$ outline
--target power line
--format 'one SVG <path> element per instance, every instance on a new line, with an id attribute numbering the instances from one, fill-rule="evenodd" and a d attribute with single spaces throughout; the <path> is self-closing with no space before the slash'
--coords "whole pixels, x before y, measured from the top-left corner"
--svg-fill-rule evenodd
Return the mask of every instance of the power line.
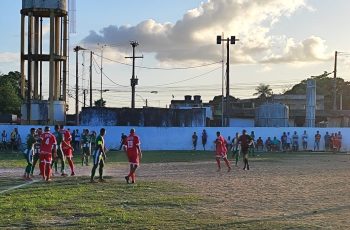
<path id="1" fill-rule="evenodd" d="M 211 63 L 203 64 L 195 66 L 183 67 L 164 68 L 160 67 L 148 67 L 135 65 L 135 67 L 143 69 L 156 70 L 180 70 L 193 69 L 198 68 L 205 67 L 218 64 L 218 63 L 222 63 L 221 59 L 220 61 L 215 62 Z M 106 57 L 102 57 L 102 58 L 119 64 L 129 66 L 133 66 L 130 64 L 126 63 L 112 59 Z M 95 54 L 93 54 L 99 57 L 101 57 L 101 55 Z"/>

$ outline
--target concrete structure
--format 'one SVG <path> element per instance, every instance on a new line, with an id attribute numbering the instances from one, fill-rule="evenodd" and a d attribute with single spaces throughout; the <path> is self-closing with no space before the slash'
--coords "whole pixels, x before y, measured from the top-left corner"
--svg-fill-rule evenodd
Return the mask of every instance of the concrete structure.
<path id="1" fill-rule="evenodd" d="M 306 105 L 307 99 L 306 95 L 274 95 L 273 98 L 273 102 L 277 103 L 281 103 L 286 105 L 289 107 L 290 111 L 295 110 L 306 110 Z M 324 110 L 324 96 L 322 95 L 317 95 L 316 98 L 316 110 Z"/>
<path id="2" fill-rule="evenodd" d="M 289 109 L 286 105 L 279 103 L 266 103 L 256 108 L 255 113 L 255 126 L 260 127 L 288 127 L 289 125 Z"/>
<path id="3" fill-rule="evenodd" d="M 171 109 L 146 107 L 142 109 L 140 108 L 133 109 L 129 108 L 122 108 L 86 107 L 82 109 L 81 116 L 81 125 L 89 125 L 124 126 L 167 127 L 201 127 L 206 125 L 206 112 L 204 108 Z"/>
<path id="4" fill-rule="evenodd" d="M 148 127 L 136 127 L 136 133 L 141 137 L 141 148 L 144 150 L 192 150 L 192 141 L 191 139 L 193 132 L 201 133 L 204 128 L 208 134 L 207 151 L 214 151 L 214 142 L 216 135 L 216 131 L 220 131 L 224 137 L 234 136 L 236 132 L 241 133 L 244 128 L 249 133 L 254 130 L 256 138 L 261 137 L 264 141 L 268 137 L 280 137 L 283 132 L 287 132 L 294 133 L 296 130 L 300 137 L 302 133 L 306 130 L 309 136 L 308 141 L 309 150 L 313 149 L 314 143 L 314 136 L 317 130 L 319 130 L 321 135 L 321 141 L 320 146 L 322 151 L 324 148 L 324 136 L 326 132 L 332 133 L 340 131 L 343 136 L 342 151 L 350 151 L 350 128 L 315 128 L 293 127 L 285 127 L 281 128 L 269 127 L 217 127 Z M 129 133 L 130 129 L 135 127 L 125 126 L 108 126 L 110 127 L 105 127 L 107 131 L 105 138 L 107 149 L 113 149 L 118 148 L 120 144 L 120 137 L 121 133 Z M 8 134 L 16 127 L 17 127 L 22 138 L 26 137 L 31 127 L 39 127 L 24 125 L 20 126 L 10 125 L 0 125 L 0 130 L 6 130 Z M 87 128 L 91 131 L 99 132 L 101 126 L 66 126 L 66 128 L 83 130 Z M 200 149 L 200 144 L 198 149 Z M 52 125 L 51 128 L 53 130 Z"/>
<path id="5" fill-rule="evenodd" d="M 307 91 L 306 104 L 306 116 L 305 123 L 306 127 L 315 127 L 316 109 L 316 80 L 314 79 L 308 79 L 307 82 L 307 86 L 306 93 Z"/>
<path id="6" fill-rule="evenodd" d="M 43 100 L 42 88 L 43 78 L 42 72 L 44 65 L 48 65 L 49 75 L 48 117 L 47 122 L 51 124 L 55 123 L 55 103 L 62 103 L 58 101 L 66 102 L 66 91 L 68 67 L 67 65 L 68 47 L 68 16 L 66 0 L 22 0 L 21 21 L 21 52 L 20 56 L 21 60 L 21 93 L 26 102 L 24 105 L 26 108 L 26 112 L 22 119 L 23 123 L 32 123 L 32 117 L 40 116 L 40 114 L 36 114 L 36 110 L 32 110 L 33 104 L 33 100 Z M 43 36 L 43 20 L 49 20 L 49 37 L 50 35 L 49 47 L 44 47 Z M 57 117 L 64 117 L 65 111 L 59 110 L 64 113 Z M 49 50 L 49 53 L 43 53 L 43 50 Z M 27 67 L 25 70 L 25 64 Z"/>

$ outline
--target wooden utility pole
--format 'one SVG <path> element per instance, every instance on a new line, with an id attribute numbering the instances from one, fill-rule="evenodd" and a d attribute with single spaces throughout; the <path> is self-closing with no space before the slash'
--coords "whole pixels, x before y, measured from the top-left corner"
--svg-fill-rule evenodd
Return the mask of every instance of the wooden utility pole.
<path id="1" fill-rule="evenodd" d="M 90 76 L 90 99 L 89 97 L 90 101 L 90 107 L 92 107 L 92 63 L 93 53 L 91 50 L 90 55 L 90 69 L 89 67 L 90 74 L 89 72 Z"/>
<path id="2" fill-rule="evenodd" d="M 78 78 L 79 80 L 78 71 L 79 68 L 78 63 L 78 52 L 81 50 L 87 50 L 79 46 L 77 46 L 74 48 L 74 52 L 76 52 L 76 82 L 75 99 L 75 104 L 76 120 L 76 125 L 79 125 L 79 93 L 79 87 L 78 82 L 79 84 Z"/>
<path id="3" fill-rule="evenodd" d="M 333 89 L 333 109 L 334 111 L 337 110 L 336 101 L 336 88 L 337 84 L 336 82 L 337 78 L 336 80 L 337 74 L 337 59 L 338 53 L 339 52 L 335 51 L 335 55 L 334 70 L 334 74 Z"/>
<path id="4" fill-rule="evenodd" d="M 135 59 L 138 58 L 143 58 L 143 56 L 135 56 L 135 48 L 139 45 L 138 42 L 134 41 L 131 41 L 130 43 L 132 47 L 133 51 L 133 53 L 132 57 L 124 57 L 127 58 L 132 58 L 132 78 L 130 79 L 131 81 L 132 94 L 131 103 L 131 108 L 135 108 L 135 89 L 137 84 L 138 86 L 138 80 L 135 75 Z"/>

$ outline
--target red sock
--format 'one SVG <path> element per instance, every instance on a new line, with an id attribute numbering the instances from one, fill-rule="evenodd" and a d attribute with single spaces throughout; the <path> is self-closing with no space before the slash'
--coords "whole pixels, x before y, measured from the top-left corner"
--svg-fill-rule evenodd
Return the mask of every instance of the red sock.
<path id="1" fill-rule="evenodd" d="M 39 166 L 40 171 L 40 175 L 44 176 L 42 177 L 44 178 L 45 177 L 44 173 L 45 167 L 45 162 L 44 161 L 40 161 Z"/>
<path id="2" fill-rule="evenodd" d="M 216 161 L 219 169 L 220 167 L 221 169 L 220 160 L 219 158 L 216 158 Z"/>
<path id="3" fill-rule="evenodd" d="M 74 164 L 72 159 L 71 158 L 67 158 L 71 171 L 72 172 L 74 172 Z"/>
<path id="4" fill-rule="evenodd" d="M 228 168 L 230 168 L 230 164 L 227 158 L 224 158 L 224 160 Z"/>
<path id="5" fill-rule="evenodd" d="M 49 179 L 51 176 L 51 164 L 49 163 L 45 163 L 45 173 L 46 179 Z"/>

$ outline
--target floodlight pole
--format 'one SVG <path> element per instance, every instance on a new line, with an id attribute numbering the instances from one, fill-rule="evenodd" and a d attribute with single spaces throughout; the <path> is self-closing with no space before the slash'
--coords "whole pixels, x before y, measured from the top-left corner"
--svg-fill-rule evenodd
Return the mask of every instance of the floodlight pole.
<path id="1" fill-rule="evenodd" d="M 229 50 L 230 44 L 235 44 L 237 43 L 235 42 L 240 40 L 235 38 L 237 37 L 233 36 L 229 37 L 225 39 L 223 37 L 225 36 L 217 36 L 217 44 L 221 44 L 223 40 L 227 42 L 227 49 L 226 47 L 227 52 L 226 71 L 226 105 L 225 112 L 227 113 L 230 103 L 229 104 L 230 92 L 230 78 L 229 74 L 230 60 Z M 226 126 L 228 125 L 228 121 L 226 125 L 224 123 L 224 111 L 223 109 L 222 116 L 222 126 Z M 222 60 L 223 61 L 224 57 Z M 223 103 L 222 106 L 223 108 Z M 223 95 L 222 96 L 223 98 Z"/>

